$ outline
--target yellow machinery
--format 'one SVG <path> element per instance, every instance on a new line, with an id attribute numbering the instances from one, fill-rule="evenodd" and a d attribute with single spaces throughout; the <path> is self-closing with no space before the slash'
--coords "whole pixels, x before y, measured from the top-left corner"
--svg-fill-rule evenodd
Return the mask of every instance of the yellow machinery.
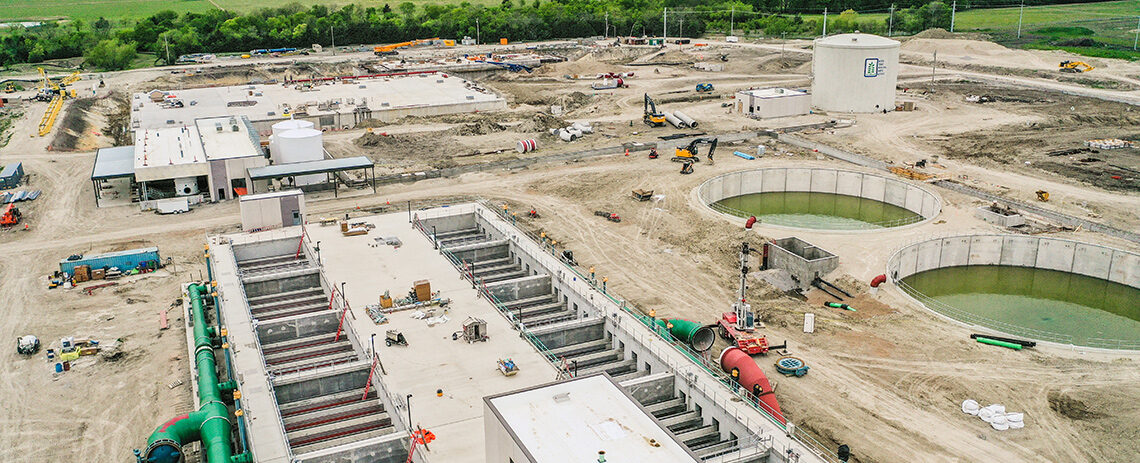
<path id="1" fill-rule="evenodd" d="M 13 83 L 7 83 L 4 89 L 5 94 L 6 93 L 13 93 L 16 91 Z"/>
<path id="2" fill-rule="evenodd" d="M 1089 72 L 1096 68 L 1086 63 L 1079 61 L 1072 61 L 1066 60 L 1059 63 L 1059 69 L 1061 72 L 1074 73 L 1078 73 Z"/>
<path id="3" fill-rule="evenodd" d="M 66 87 L 80 80 L 80 73 L 76 71 L 56 84 L 49 79 L 42 68 L 38 68 L 43 82 L 43 86 L 38 93 L 36 98 L 42 101 L 46 100 L 49 102 L 48 107 L 39 125 L 39 136 L 46 136 L 51 130 L 57 117 L 63 106 L 63 100 L 67 97 L 75 98 L 76 93 L 73 89 L 69 94 Z"/>
<path id="4" fill-rule="evenodd" d="M 645 123 L 653 127 L 660 127 L 665 125 L 666 120 L 664 115 L 658 111 L 654 101 L 650 98 L 647 92 L 644 96 L 644 115 L 643 119 Z"/>
<path id="5" fill-rule="evenodd" d="M 374 54 L 378 56 L 390 55 L 394 55 L 398 54 L 397 49 L 405 47 L 416 46 L 434 43 L 440 40 L 437 36 L 432 38 L 424 39 L 417 39 L 413 41 L 409 41 L 379 46 L 374 47 Z M 451 46 L 454 46 L 454 41 L 451 41 Z"/>
<path id="6" fill-rule="evenodd" d="M 685 148 L 675 148 L 675 155 L 671 160 L 675 162 L 684 162 L 688 163 L 700 161 L 697 145 L 702 143 L 710 145 L 707 153 L 707 157 L 710 163 L 713 161 L 713 155 L 718 143 L 718 138 L 696 138 L 689 143 Z"/>
<path id="7" fill-rule="evenodd" d="M 914 180 L 925 181 L 934 178 L 934 175 L 921 172 L 913 169 L 900 167 L 889 167 L 889 171 L 899 176 Z"/>
<path id="8" fill-rule="evenodd" d="M 1036 193 L 1037 196 L 1037 200 L 1042 202 L 1046 202 L 1048 201 L 1050 196 L 1048 192 L 1044 190 L 1037 190 Z"/>

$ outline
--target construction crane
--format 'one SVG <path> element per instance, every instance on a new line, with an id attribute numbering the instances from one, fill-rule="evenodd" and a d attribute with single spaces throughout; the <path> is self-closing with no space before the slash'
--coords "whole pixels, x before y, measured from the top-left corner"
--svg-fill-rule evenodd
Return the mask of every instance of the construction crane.
<path id="1" fill-rule="evenodd" d="M 397 49 L 404 47 L 411 46 L 416 42 L 408 41 L 398 43 L 379 46 L 374 47 L 374 53 L 376 56 L 393 55 L 397 55 L 398 53 Z"/>
<path id="2" fill-rule="evenodd" d="M 45 136 L 50 132 L 53 127 L 57 117 L 62 108 L 64 98 L 69 97 L 69 94 L 66 87 L 80 80 L 80 72 L 76 71 L 56 84 L 47 76 L 43 68 L 38 68 L 40 74 L 43 82 L 43 86 L 36 95 L 36 99 L 40 101 L 48 101 L 48 107 L 41 119 L 38 129 L 39 136 Z M 75 93 L 73 89 L 70 96 L 75 98 Z"/>
<path id="3" fill-rule="evenodd" d="M 1080 73 L 1089 72 L 1096 68 L 1086 63 L 1079 61 L 1074 61 L 1066 60 L 1059 63 L 1059 71 L 1069 73 Z"/>
<path id="4" fill-rule="evenodd" d="M 685 148 L 676 148 L 675 155 L 671 160 L 675 162 L 699 162 L 699 154 L 696 146 L 703 143 L 710 145 L 707 157 L 710 163 L 713 161 L 713 155 L 718 143 L 718 138 L 696 138 L 689 143 Z"/>
<path id="5" fill-rule="evenodd" d="M 666 120 L 663 113 L 659 112 L 652 98 L 646 93 L 644 96 L 644 114 L 643 119 L 645 123 L 653 127 L 661 127 L 665 125 Z"/>

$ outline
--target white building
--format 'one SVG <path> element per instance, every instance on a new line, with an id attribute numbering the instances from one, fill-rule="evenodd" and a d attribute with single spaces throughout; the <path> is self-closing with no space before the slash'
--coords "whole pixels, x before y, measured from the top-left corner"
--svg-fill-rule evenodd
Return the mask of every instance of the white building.
<path id="1" fill-rule="evenodd" d="M 243 231 L 257 231 L 301 225 L 304 219 L 305 209 L 304 193 L 300 190 L 282 191 L 258 194 L 249 194 L 241 197 L 239 203 Z"/>
<path id="2" fill-rule="evenodd" d="M 764 88 L 736 92 L 736 111 L 754 117 L 764 119 L 803 115 L 810 113 L 811 101 L 811 96 L 805 91 L 780 88 Z"/>
<path id="3" fill-rule="evenodd" d="M 900 42 L 871 34 L 851 33 L 816 39 L 814 43 L 813 62 L 812 104 L 823 111 L 866 113 L 888 111 L 895 109 L 896 82 L 898 73 Z"/>
<path id="4" fill-rule="evenodd" d="M 505 463 L 546 463 L 577 462 L 590 463 L 604 461 L 627 463 L 679 463 L 700 461 L 668 431 L 624 389 L 617 385 L 607 374 L 597 374 L 484 398 L 484 427 L 486 435 L 486 462 Z"/>

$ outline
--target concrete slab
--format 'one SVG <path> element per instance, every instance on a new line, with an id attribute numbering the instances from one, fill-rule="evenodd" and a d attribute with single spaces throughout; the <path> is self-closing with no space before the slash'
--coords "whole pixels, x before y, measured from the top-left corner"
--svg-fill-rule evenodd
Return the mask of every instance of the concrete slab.
<path id="1" fill-rule="evenodd" d="M 354 314 L 348 319 L 367 345 L 371 334 L 376 334 L 376 346 L 387 373 L 382 379 L 399 403 L 403 403 L 407 394 L 412 394 L 411 405 L 412 423 L 430 430 L 438 436 L 426 454 L 433 461 L 482 463 L 486 457 L 482 397 L 546 383 L 555 379 L 558 372 L 521 337 L 487 300 L 482 298 L 448 261 L 433 248 L 430 240 L 411 227 L 404 212 L 385 215 L 355 218 L 353 222 L 369 222 L 377 227 L 366 236 L 344 237 L 336 227 L 308 227 L 308 236 L 313 241 L 321 241 L 321 253 L 327 277 L 337 285 L 345 281 L 345 292 Z M 365 305 L 378 303 L 379 296 L 388 289 L 395 298 L 404 297 L 416 280 L 430 280 L 432 289 L 452 301 L 446 315 L 451 320 L 430 328 L 425 321 L 411 318 L 409 311 L 391 314 L 389 324 L 375 325 L 365 312 Z M 490 341 L 472 344 L 451 340 L 451 334 L 460 330 L 462 321 L 470 315 L 487 321 Z M 504 377 L 496 369 L 496 359 L 511 357 L 521 370 L 514 377 Z M 383 341 L 387 329 L 401 330 L 411 346 L 385 346 Z M 378 244 L 373 238 L 397 236 L 404 244 L 399 248 Z M 392 410 L 406 420 L 407 409 Z M 443 397 L 437 397 L 436 389 L 443 389 Z"/>

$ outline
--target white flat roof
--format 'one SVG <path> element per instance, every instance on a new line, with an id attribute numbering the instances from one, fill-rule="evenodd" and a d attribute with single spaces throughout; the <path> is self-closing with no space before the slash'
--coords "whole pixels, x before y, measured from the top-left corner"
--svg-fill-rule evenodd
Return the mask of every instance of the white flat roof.
<path id="1" fill-rule="evenodd" d="M 143 130 L 136 132 L 135 139 L 135 153 L 134 166 L 136 170 L 149 167 L 179 166 L 201 162 L 206 160 L 198 130 L 192 123 L 178 127 Z"/>
<path id="2" fill-rule="evenodd" d="M 315 116 L 353 112 L 358 106 L 366 106 L 373 111 L 452 104 L 495 101 L 503 99 L 493 92 L 464 79 L 441 73 L 426 73 L 414 75 L 320 82 L 308 88 L 295 84 L 265 84 L 173 90 L 167 92 L 184 103 L 182 108 L 168 108 L 151 101 L 146 93 L 135 93 L 132 99 L 132 126 L 137 131 L 192 123 L 195 119 L 222 115 L 245 116 L 255 122 L 269 120 L 283 119 L 286 104 L 295 111 L 301 106 L 308 104 L 307 116 Z M 331 101 L 340 103 L 320 111 L 317 104 Z"/>
<path id="3" fill-rule="evenodd" d="M 199 119 L 195 121 L 201 140 L 203 150 L 209 160 L 238 158 L 262 155 L 259 137 L 245 117 L 216 117 Z M 220 123 L 221 131 L 217 130 Z M 236 132 L 233 127 L 237 127 Z"/>
<path id="4" fill-rule="evenodd" d="M 748 94 L 754 97 L 763 99 L 770 98 L 779 98 L 808 95 L 806 91 L 783 88 L 774 88 L 766 88 L 741 91 L 740 93 Z"/>
<path id="5" fill-rule="evenodd" d="M 519 391 L 486 399 L 492 410 L 506 425 L 522 448 L 538 463 L 597 461 L 599 451 L 605 451 L 606 460 L 625 463 L 654 463 L 693 462 L 698 461 L 654 419 L 608 377 L 600 374 Z"/>

